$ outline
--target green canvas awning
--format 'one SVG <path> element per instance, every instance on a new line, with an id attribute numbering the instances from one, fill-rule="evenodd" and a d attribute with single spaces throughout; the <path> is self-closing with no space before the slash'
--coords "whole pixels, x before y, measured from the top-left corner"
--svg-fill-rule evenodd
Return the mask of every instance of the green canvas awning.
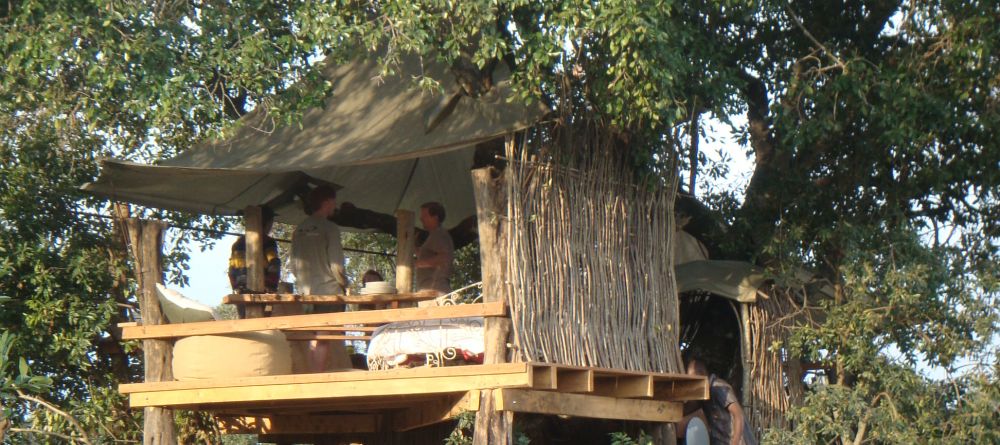
<path id="1" fill-rule="evenodd" d="M 540 104 L 527 105 L 514 101 L 503 72 L 493 76 L 500 79 L 492 90 L 477 99 L 463 95 L 444 65 L 412 57 L 403 59 L 394 76 L 380 77 L 380 66 L 372 59 L 327 68 L 324 74 L 333 87 L 324 107 L 307 110 L 297 125 L 275 127 L 265 112 L 257 110 L 240 119 L 240 126 L 229 139 L 206 142 L 156 167 L 106 159 L 99 179 L 82 187 L 87 191 L 110 198 L 161 208 L 213 214 L 234 214 L 249 205 L 263 205 L 306 177 L 341 186 L 338 200 L 383 213 L 391 213 L 398 208 L 415 210 L 424 201 L 440 201 L 448 211 L 448 223 L 455 223 L 475 212 L 469 172 L 475 144 L 526 128 L 539 121 L 547 110 Z M 444 93 L 430 92 L 416 87 L 412 78 L 425 74 L 441 81 Z M 281 220 L 294 223 L 303 217 L 297 209 L 288 207 L 276 209 Z"/>
<path id="2" fill-rule="evenodd" d="M 749 263 L 737 261 L 703 260 L 690 262 L 676 266 L 675 275 L 679 293 L 694 291 L 702 291 L 745 303 L 751 303 L 756 301 L 758 290 L 766 281 L 763 271 Z"/>
<path id="3" fill-rule="evenodd" d="M 771 279 L 765 276 L 764 270 L 747 262 L 715 260 L 701 260 L 678 265 L 675 268 L 676 281 L 679 293 L 701 291 L 745 303 L 752 303 L 757 301 L 760 289 Z M 795 270 L 793 275 L 783 285 L 804 291 L 804 295 L 828 298 L 833 298 L 833 289 L 824 280 L 817 280 L 815 274 L 801 268 Z"/>

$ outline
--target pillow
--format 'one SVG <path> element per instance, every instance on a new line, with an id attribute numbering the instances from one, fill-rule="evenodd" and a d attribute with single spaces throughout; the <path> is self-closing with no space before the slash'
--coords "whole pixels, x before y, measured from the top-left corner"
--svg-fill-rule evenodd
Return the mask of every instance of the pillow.
<path id="1" fill-rule="evenodd" d="M 179 381 L 211 379 L 226 379 L 244 377 L 291 374 L 293 370 L 291 348 L 284 334 L 278 330 L 222 335 L 194 336 L 181 338 L 176 341 L 173 348 L 172 369 L 174 379 Z"/>
<path id="2" fill-rule="evenodd" d="M 158 283 L 156 284 L 157 296 L 163 313 L 168 323 L 182 323 L 199 322 L 216 320 L 219 318 L 211 307 L 187 298 L 177 291 L 166 287 Z"/>

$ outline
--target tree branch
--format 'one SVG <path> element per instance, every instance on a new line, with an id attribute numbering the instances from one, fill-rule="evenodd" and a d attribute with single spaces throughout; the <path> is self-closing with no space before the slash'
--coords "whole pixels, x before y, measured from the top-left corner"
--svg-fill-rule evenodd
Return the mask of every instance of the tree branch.
<path id="1" fill-rule="evenodd" d="M 76 419 L 64 411 L 44 400 L 24 393 L 23 391 L 17 390 L 18 398 L 35 403 L 56 414 L 65 418 L 77 429 L 81 436 L 80 438 L 70 438 L 73 440 L 79 441 L 88 445 L 93 445 L 86 432 L 86 431 Z"/>
<path id="2" fill-rule="evenodd" d="M 790 3 L 786 2 L 785 4 L 785 8 L 790 17 L 797 27 L 802 31 L 804 35 L 828 56 L 841 70 L 846 71 L 847 67 L 845 63 L 809 32 L 805 27 L 801 19 L 794 11 L 791 7 Z"/>
<path id="3" fill-rule="evenodd" d="M 58 437 L 67 441 L 74 442 L 83 441 L 82 439 L 74 437 L 60 433 L 35 429 L 25 428 L 9 428 L 7 431 L 14 433 L 24 433 L 39 434 L 53 436 Z M 88 441 L 83 443 L 89 443 Z"/>

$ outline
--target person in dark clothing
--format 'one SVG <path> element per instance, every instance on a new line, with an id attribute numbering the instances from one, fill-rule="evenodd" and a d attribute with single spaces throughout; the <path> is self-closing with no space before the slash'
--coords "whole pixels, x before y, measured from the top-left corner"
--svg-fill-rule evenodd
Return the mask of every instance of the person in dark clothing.
<path id="1" fill-rule="evenodd" d="M 265 262 L 265 287 L 264 291 L 272 293 L 277 292 L 280 276 L 281 264 L 276 241 L 269 234 L 272 228 L 275 214 L 270 208 L 264 207 L 262 209 L 264 238 L 263 243 Z M 249 293 L 247 282 L 248 275 L 246 263 L 246 240 L 245 235 L 240 237 L 232 244 L 228 273 L 229 279 L 234 293 Z"/>
<path id="2" fill-rule="evenodd" d="M 712 445 L 758 445 L 752 432 L 741 405 L 732 386 L 714 374 L 709 374 L 703 362 L 696 358 L 688 360 L 687 369 L 687 374 L 708 377 L 710 386 L 709 399 L 702 407 L 708 426 Z M 686 424 L 686 419 L 693 416 L 689 414 L 681 424 Z"/>

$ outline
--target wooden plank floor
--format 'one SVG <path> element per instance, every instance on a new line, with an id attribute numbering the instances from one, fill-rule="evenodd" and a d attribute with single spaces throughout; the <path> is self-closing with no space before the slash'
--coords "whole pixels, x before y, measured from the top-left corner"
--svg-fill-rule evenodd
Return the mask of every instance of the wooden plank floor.
<path id="1" fill-rule="evenodd" d="M 133 408 L 153 406 L 191 409 L 215 413 L 226 431 L 264 434 L 305 433 L 337 433 L 304 421 L 292 421 L 291 418 L 314 418 L 319 424 L 328 425 L 333 417 L 351 421 L 342 433 L 357 433 L 390 419 L 394 430 L 401 431 L 442 421 L 462 411 L 477 409 L 479 392 L 483 389 L 501 389 L 492 393 L 497 406 L 510 411 L 616 419 L 670 422 L 680 419 L 681 401 L 708 399 L 707 379 L 685 375 L 568 366 L 539 363 L 508 363 L 504 364 L 463 366 L 252 377 L 212 380 L 124 384 L 118 389 L 128 395 Z"/>

